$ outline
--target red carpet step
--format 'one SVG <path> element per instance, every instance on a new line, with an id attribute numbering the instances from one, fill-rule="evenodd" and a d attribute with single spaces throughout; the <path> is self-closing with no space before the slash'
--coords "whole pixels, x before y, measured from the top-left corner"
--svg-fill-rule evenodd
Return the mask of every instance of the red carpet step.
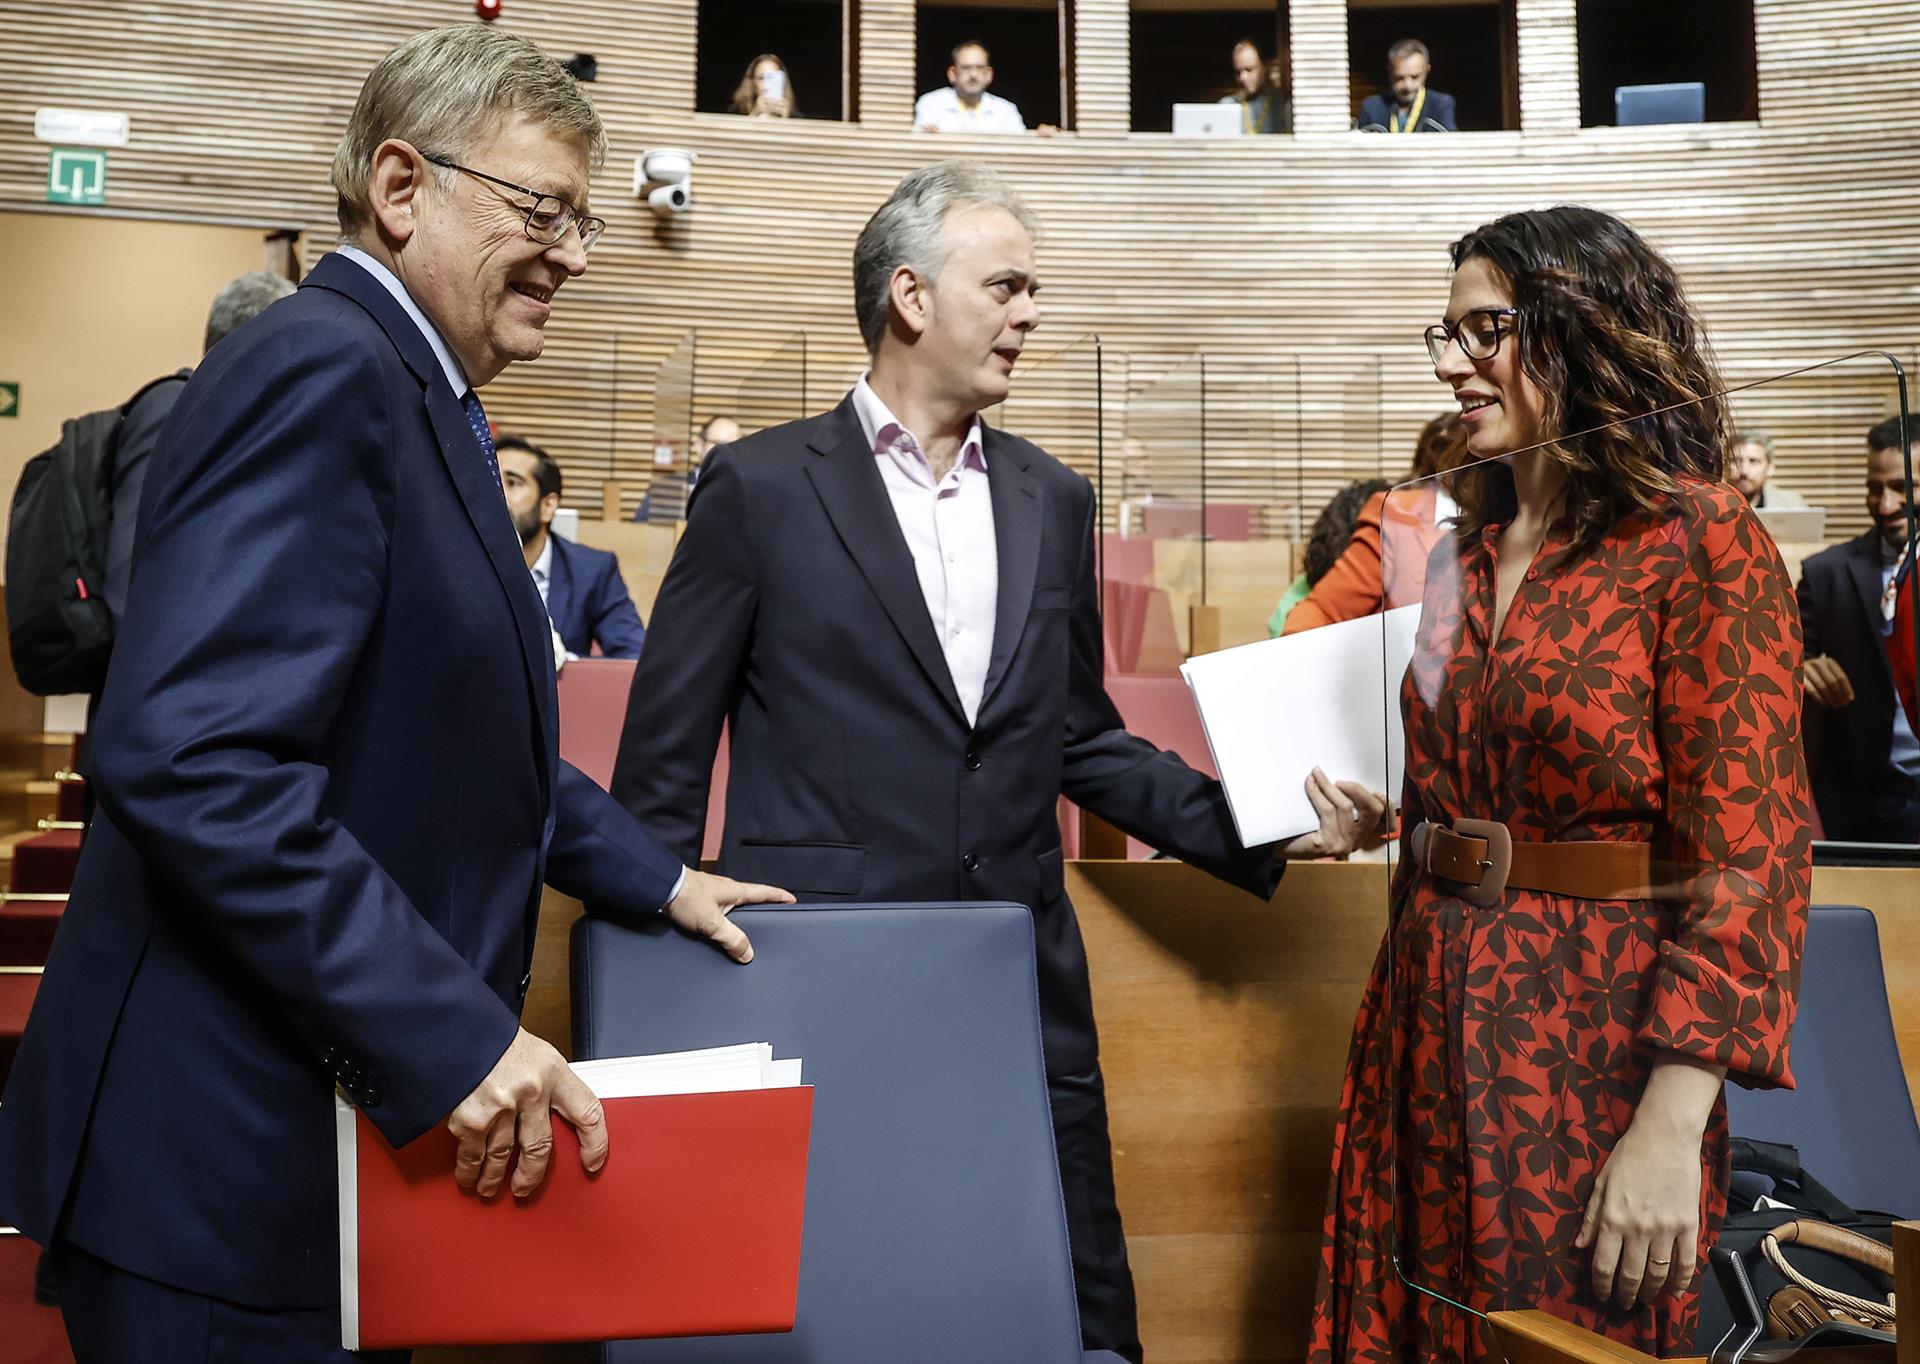
<path id="1" fill-rule="evenodd" d="M 64 893 L 70 889 L 78 857 L 82 830 L 53 830 L 15 844 L 12 863 L 11 889 L 17 892 Z"/>
<path id="2" fill-rule="evenodd" d="M 44 965 L 66 904 L 66 896 L 48 894 L 47 898 L 20 899 L 17 894 L 0 898 L 0 965 Z"/>
<path id="3" fill-rule="evenodd" d="M 5 1343 L 0 1349 L 9 1364 L 74 1364 L 59 1309 L 34 1302 L 31 1284 L 40 1248 L 18 1235 L 0 1235 L 0 1337 Z"/>

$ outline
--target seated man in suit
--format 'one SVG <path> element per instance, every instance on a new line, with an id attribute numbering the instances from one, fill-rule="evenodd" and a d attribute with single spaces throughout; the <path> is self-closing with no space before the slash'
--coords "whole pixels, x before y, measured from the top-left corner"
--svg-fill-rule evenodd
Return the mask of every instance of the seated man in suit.
<path id="1" fill-rule="evenodd" d="M 743 900 L 790 899 L 691 871 L 558 754 L 555 693 L 546 622 L 506 512 L 478 388 L 540 351 L 558 289 L 582 271 L 603 223 L 583 211 L 606 141 L 600 118 L 571 75 L 524 36 L 466 23 L 414 35 L 376 65 L 351 113 L 332 168 L 342 239 L 290 297 L 208 355 L 180 397 L 148 467 L 131 584 L 92 738 L 97 812 L 0 1112 L 0 1217 L 52 1249 L 63 1312 L 78 1364 L 170 1364 L 181 1359 L 349 1364 L 340 1337 L 333 1098 L 343 1092 L 395 1148 L 444 1127 L 458 1143 L 451 1179 L 482 1197 L 533 1194 L 553 1159 L 555 1115 L 577 1132 L 581 1165 L 597 1170 L 618 1141 L 592 1092 L 551 1045 L 521 1028 L 543 882 L 612 912 L 667 917 L 746 960 L 751 951 L 724 911 Z"/>
<path id="2" fill-rule="evenodd" d="M 1220 97 L 1219 104 L 1238 104 L 1241 117 L 1242 132 L 1248 135 L 1289 133 L 1291 128 L 1289 103 L 1274 79 L 1269 63 L 1252 39 L 1241 39 L 1232 50 L 1231 59 L 1237 87 L 1235 93 Z"/>
<path id="3" fill-rule="evenodd" d="M 1775 443 L 1771 434 L 1750 428 L 1733 433 L 1730 442 L 1732 453 L 1732 482 L 1755 509 L 1799 509 L 1808 506 L 1803 496 L 1782 486 L 1773 479 Z"/>
<path id="4" fill-rule="evenodd" d="M 985 426 L 977 414 L 1007 398 L 1013 366 L 1038 318 L 1033 214 L 997 174 L 978 162 L 948 161 L 909 174 L 864 228 L 854 251 L 856 309 L 873 368 L 833 412 L 760 432 L 710 453 L 654 612 L 653 640 L 636 673 L 611 790 L 683 856 L 699 855 L 717 739 L 729 722 L 731 768 L 720 866 L 778 874 L 804 901 L 1006 899 L 1034 911 L 1043 1038 L 1085 1343 L 1140 1359 L 1132 1286 L 1115 1197 L 1086 958 L 1066 894 L 1056 806 L 1061 794 L 1144 840 L 1267 899 L 1281 875 L 1275 847 L 1242 848 L 1220 785 L 1127 731 L 1103 687 L 1103 644 L 1094 567 L 1095 494 L 1089 480 L 1026 441 Z M 1302 855 L 1346 852 L 1379 822 L 1383 796 L 1315 773 L 1306 783 L 1322 827 L 1277 851 Z"/>
<path id="5" fill-rule="evenodd" d="M 644 626 L 627 590 L 615 554 L 575 543 L 551 532 L 551 524 L 563 491 L 562 475 L 555 461 L 542 448 L 517 435 L 502 434 L 497 441 L 500 474 L 509 509 L 527 565 L 567 658 L 587 657 L 596 643 L 608 658 L 638 659 L 645 637 Z"/>
<path id="6" fill-rule="evenodd" d="M 1362 130 L 1392 133 L 1456 131 L 1455 102 L 1452 96 L 1427 87 L 1431 59 L 1426 45 L 1415 38 L 1396 42 L 1387 52 L 1392 98 L 1382 94 L 1369 95 L 1363 102 L 1359 125 Z"/>
<path id="7" fill-rule="evenodd" d="M 1915 497 L 1905 478 L 1899 417 L 1877 424 L 1868 435 L 1867 510 L 1874 524 L 1861 536 L 1817 553 L 1804 561 L 1799 589 L 1805 656 L 1806 738 L 1813 795 L 1827 839 L 1911 844 L 1920 839 L 1920 740 L 1896 693 L 1888 646 L 1895 616 L 1894 576 L 1908 547 L 1908 507 Z"/>

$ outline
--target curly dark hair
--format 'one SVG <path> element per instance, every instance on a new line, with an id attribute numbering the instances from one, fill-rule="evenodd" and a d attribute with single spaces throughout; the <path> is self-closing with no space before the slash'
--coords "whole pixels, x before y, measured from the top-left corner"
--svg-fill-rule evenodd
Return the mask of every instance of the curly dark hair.
<path id="1" fill-rule="evenodd" d="M 1449 248 L 1454 269 L 1473 259 L 1484 259 L 1511 283 L 1521 367 L 1542 393 L 1552 442 L 1546 452 L 1566 470 L 1565 503 L 1574 550 L 1589 548 L 1624 516 L 1653 513 L 1670 500 L 1683 474 L 1716 481 L 1725 478 L 1729 447 L 1722 384 L 1674 268 L 1627 224 L 1603 212 L 1577 205 L 1509 214 L 1467 234 Z M 1475 539 L 1486 525 L 1511 519 L 1517 508 L 1511 470 L 1504 461 L 1482 460 L 1468 466 L 1454 479 L 1461 537 Z"/>
<path id="2" fill-rule="evenodd" d="M 1340 557 L 1352 537 L 1359 514 L 1369 498 L 1394 486 L 1388 479 L 1375 478 L 1352 482 L 1339 490 L 1322 510 L 1314 523 L 1303 556 L 1303 571 L 1310 586 L 1317 583 Z"/>

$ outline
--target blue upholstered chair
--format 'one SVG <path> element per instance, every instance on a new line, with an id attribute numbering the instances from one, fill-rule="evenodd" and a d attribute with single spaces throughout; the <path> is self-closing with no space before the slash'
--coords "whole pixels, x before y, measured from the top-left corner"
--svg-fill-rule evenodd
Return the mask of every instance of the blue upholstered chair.
<path id="1" fill-rule="evenodd" d="M 1021 905 L 971 904 L 744 910 L 734 916 L 755 943 L 756 961 L 743 968 L 658 923 L 635 928 L 583 919 L 573 935 L 574 1052 L 584 1058 L 768 1041 L 780 1057 L 803 1057 L 805 1080 L 816 1087 L 797 1320 L 792 1334 L 612 1343 L 601 1354 L 609 1364 L 1071 1364 L 1119 1357 L 1082 1352 L 1041 1053 L 1031 919 Z"/>

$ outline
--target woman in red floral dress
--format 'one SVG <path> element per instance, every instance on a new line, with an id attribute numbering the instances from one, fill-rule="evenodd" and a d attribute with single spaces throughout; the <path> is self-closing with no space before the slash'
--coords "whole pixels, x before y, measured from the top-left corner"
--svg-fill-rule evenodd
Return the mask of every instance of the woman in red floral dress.
<path id="1" fill-rule="evenodd" d="M 1428 332 L 1437 374 L 1460 399 L 1474 462 L 1454 480 L 1462 518 L 1430 562 L 1416 652 L 1401 694 L 1407 747 L 1404 825 L 1412 832 L 1395 880 L 1392 926 L 1361 1005 L 1344 1089 L 1309 1359 L 1316 1361 L 1469 1360 L 1489 1350 L 1475 1318 L 1407 1285 L 1407 1278 L 1480 1311 L 1536 1306 L 1654 1354 L 1691 1353 L 1698 1276 L 1726 1206 L 1728 1138 L 1721 1082 L 1790 1087 L 1787 1048 L 1811 876 L 1807 791 L 1799 728 L 1800 631 L 1792 586 L 1768 535 L 1723 478 L 1726 439 L 1717 381 L 1672 268 L 1626 225 L 1591 209 L 1563 208 L 1506 216 L 1456 242 L 1447 321 Z M 1505 884 L 1468 885 L 1506 836 L 1515 850 Z M 1504 824 L 1479 843 L 1460 819 Z"/>

